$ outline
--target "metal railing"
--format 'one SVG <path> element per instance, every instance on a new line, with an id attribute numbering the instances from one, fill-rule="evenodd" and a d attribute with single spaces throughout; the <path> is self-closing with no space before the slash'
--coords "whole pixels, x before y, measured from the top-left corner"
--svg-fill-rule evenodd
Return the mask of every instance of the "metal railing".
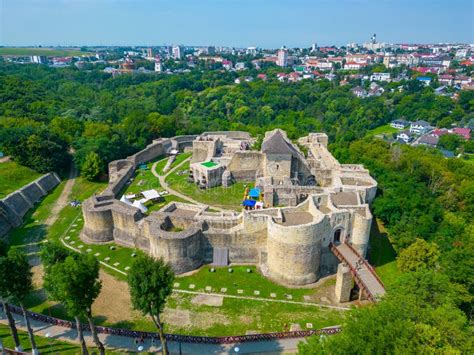
<path id="1" fill-rule="evenodd" d="M 167 340 L 172 341 L 187 343 L 218 344 L 227 344 L 274 340 L 279 339 L 296 338 L 307 337 L 313 335 L 333 335 L 341 332 L 342 328 L 339 326 L 335 326 L 314 330 L 307 330 L 269 333 L 246 335 L 215 337 L 185 335 L 177 334 L 165 334 Z M 95 326 L 97 333 L 102 334 L 148 339 L 158 339 L 157 333 L 99 326 Z M 55 326 L 63 327 L 71 329 L 76 329 L 76 323 L 71 321 L 65 320 L 29 311 L 27 311 L 28 316 L 31 320 L 35 320 Z M 10 304 L 8 306 L 11 312 L 17 314 L 23 315 L 21 308 Z M 83 331 L 90 331 L 89 324 L 82 324 Z M 0 309 L 4 309 L 1 304 Z"/>

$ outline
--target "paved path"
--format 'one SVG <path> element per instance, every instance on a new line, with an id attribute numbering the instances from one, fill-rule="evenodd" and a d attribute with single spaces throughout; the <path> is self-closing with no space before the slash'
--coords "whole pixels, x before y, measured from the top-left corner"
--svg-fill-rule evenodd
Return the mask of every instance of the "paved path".
<path id="1" fill-rule="evenodd" d="M 295 353 L 297 350 L 297 344 L 305 338 L 295 338 L 293 339 L 283 339 L 271 341 L 250 342 L 239 344 L 222 344 L 218 345 L 210 344 L 196 344 L 188 343 L 168 342 L 170 353 L 175 354 L 179 354 L 181 349 L 181 354 L 235 354 L 234 347 L 239 346 L 239 354 L 260 354 L 265 353 L 269 354 L 290 353 Z M 31 324 L 36 335 L 45 337 L 48 332 L 52 339 L 70 342 L 78 344 L 76 330 L 58 326 L 54 326 L 35 320 L 31 320 Z M 98 336 L 107 348 L 125 351 L 136 351 L 137 347 L 134 342 L 135 339 L 131 337 L 101 334 Z M 153 346 L 150 340 L 146 340 L 144 344 L 139 344 L 144 347 L 143 351 L 148 352 L 159 352 L 161 349 L 157 341 Z M 17 326 L 21 329 L 27 331 L 22 317 L 18 315 L 14 314 Z M 85 331 L 84 334 L 86 341 L 89 346 L 94 346 L 90 332 Z M 8 324 L 3 311 L 0 311 L 0 323 Z"/>
<path id="2" fill-rule="evenodd" d="M 181 193 L 170 188 L 166 180 L 167 177 L 176 170 L 191 159 L 191 157 L 189 157 L 176 166 L 170 170 L 164 175 L 159 175 L 156 171 L 156 166 L 158 162 L 155 162 L 152 166 L 151 170 L 154 176 L 156 176 L 159 180 L 161 187 L 166 190 L 170 194 L 174 195 L 183 199 L 189 202 L 200 206 L 204 206 L 204 204 L 193 199 Z M 206 205 L 215 210 L 222 211 L 228 211 L 216 206 Z"/>
<path id="3" fill-rule="evenodd" d="M 360 285 L 364 287 L 376 298 L 385 295 L 385 289 L 383 285 L 371 270 L 370 266 L 366 260 L 362 258 L 364 262 L 357 267 L 356 264 L 361 258 L 356 252 L 345 243 L 342 243 L 334 247 L 341 256 L 335 255 L 337 256 L 349 265 L 351 269 L 355 271 L 359 278 L 362 285 Z"/>

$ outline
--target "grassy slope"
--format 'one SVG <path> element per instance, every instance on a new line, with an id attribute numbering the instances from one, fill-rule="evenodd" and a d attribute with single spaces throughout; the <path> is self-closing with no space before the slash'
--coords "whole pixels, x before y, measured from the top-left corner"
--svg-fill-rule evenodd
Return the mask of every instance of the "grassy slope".
<path id="1" fill-rule="evenodd" d="M 389 237 L 381 221 L 377 220 L 372 224 L 370 242 L 370 254 L 369 259 L 378 274 L 386 286 L 390 287 L 396 279 L 400 273 L 397 268 L 396 261 L 396 253 L 390 242 Z"/>
<path id="2" fill-rule="evenodd" d="M 32 181 L 41 176 L 42 175 L 33 170 L 29 168 L 20 165 L 15 162 L 11 161 L 0 163 L 0 199 L 12 192 L 31 182 Z"/>
<path id="3" fill-rule="evenodd" d="M 0 48 L 0 56 L 29 56 L 33 55 L 50 56 L 74 56 L 91 55 L 95 53 L 90 52 L 82 52 L 78 50 L 70 49 L 39 48 L 14 47 L 8 47 L 6 48 Z"/>
<path id="4" fill-rule="evenodd" d="M 183 161 L 188 158 L 193 154 L 191 153 L 182 153 L 177 156 L 176 159 L 171 165 L 170 169 L 171 169 L 179 164 Z M 156 171 L 159 175 L 163 175 L 165 174 L 163 171 L 164 167 L 165 167 L 168 160 L 168 158 L 165 159 L 161 160 L 160 160 L 157 165 L 156 167 Z"/>
<path id="5" fill-rule="evenodd" d="M 220 186 L 209 189 L 202 190 L 195 184 L 187 182 L 189 167 L 189 162 L 187 162 L 178 169 L 168 176 L 167 181 L 171 188 L 194 199 L 195 200 L 204 204 L 208 204 L 224 208 L 240 210 L 245 188 L 249 183 L 238 182 L 233 184 L 231 187 L 227 188 Z"/>
<path id="6" fill-rule="evenodd" d="M 390 136 L 394 133 L 400 132 L 399 131 L 399 130 L 390 126 L 391 125 L 387 124 L 376 128 L 369 131 L 367 134 L 368 137 L 376 135 L 390 135 Z"/>
<path id="7" fill-rule="evenodd" d="M 81 350 L 79 345 L 67 342 L 65 342 L 53 339 L 49 340 L 48 338 L 42 337 L 35 335 L 35 340 L 37 344 L 38 349 L 41 354 L 79 354 Z M 10 349 L 14 349 L 14 343 L 12 338 L 10 334 L 10 329 L 6 325 L 0 324 L 0 337 L 1 341 L 5 347 Z M 27 332 L 19 330 L 20 343 L 23 347 L 24 351 L 31 351 L 30 345 Z M 95 349 L 89 349 L 92 351 Z"/>

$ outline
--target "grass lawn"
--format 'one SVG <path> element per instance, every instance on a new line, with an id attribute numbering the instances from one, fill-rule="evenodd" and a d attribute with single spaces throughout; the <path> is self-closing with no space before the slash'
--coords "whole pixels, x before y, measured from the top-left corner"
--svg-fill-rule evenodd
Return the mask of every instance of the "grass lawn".
<path id="1" fill-rule="evenodd" d="M 41 354 L 79 354 L 81 351 L 80 345 L 76 344 L 62 341 L 54 339 L 55 338 L 50 339 L 36 335 L 35 334 L 35 339 L 38 349 Z M 0 323 L 0 338 L 3 346 L 10 349 L 14 349 L 14 343 L 8 326 Z M 31 348 L 27 332 L 18 329 L 19 334 L 20 342 L 25 352 L 31 351 Z M 93 351 L 96 349 L 89 348 L 89 351 Z"/>
<path id="2" fill-rule="evenodd" d="M 196 304 L 194 295 L 182 294 L 174 294 L 168 302 L 167 308 L 179 310 L 179 315 L 184 316 L 189 313 L 189 320 L 179 322 L 171 317 L 166 321 L 165 326 L 166 331 L 184 334 L 212 336 L 239 335 L 244 335 L 249 331 L 261 333 L 274 332 L 289 330 L 291 324 L 297 324 L 303 329 L 312 329 L 307 327 L 307 323 L 311 323 L 313 329 L 341 324 L 347 312 L 302 305 L 271 302 L 263 302 L 241 299 L 224 298 L 223 303 L 220 307 L 201 305 Z"/>
<path id="3" fill-rule="evenodd" d="M 82 52 L 76 49 L 66 49 L 44 48 L 37 48 L 15 47 L 5 47 L 0 49 L 0 56 L 30 56 L 34 55 L 49 56 L 73 56 L 92 55 L 95 53 L 89 52 Z"/>
<path id="4" fill-rule="evenodd" d="M 190 162 L 187 162 L 178 169 L 169 175 L 166 180 L 171 188 L 183 194 L 188 196 L 201 203 L 215 206 L 227 209 L 231 209 L 240 210 L 245 188 L 247 186 L 252 187 L 254 183 L 248 183 L 240 182 L 234 183 L 231 187 L 227 188 L 220 186 L 205 190 L 201 190 L 196 184 L 190 183 L 187 181 Z"/>
<path id="5" fill-rule="evenodd" d="M 20 188 L 38 178 L 42 175 L 31 169 L 20 165 L 15 162 L 11 161 L 0 163 L 0 199 L 4 197 L 10 193 Z"/>
<path id="6" fill-rule="evenodd" d="M 146 164 L 148 169 L 144 170 L 137 169 L 132 182 L 125 190 L 123 194 L 125 195 L 130 194 L 137 194 L 143 191 L 151 189 L 155 189 L 159 192 L 163 191 L 158 178 L 151 173 L 151 166 L 153 165 L 153 161 Z M 145 205 L 148 209 L 147 214 L 160 209 L 167 204 L 173 201 L 182 202 L 187 202 L 176 196 L 170 195 L 164 195 L 162 200 L 160 202 L 156 202 L 148 201 Z M 167 162 L 168 158 L 158 160 L 158 164 Z M 185 159 L 186 158 L 181 158 L 181 161 Z"/>
<path id="7" fill-rule="evenodd" d="M 381 221 L 377 219 L 377 220 L 373 222 L 371 230 L 370 243 L 370 254 L 369 259 L 372 265 L 374 266 L 377 273 L 386 286 L 390 287 L 400 274 L 396 264 L 396 253 L 390 241 L 387 233 Z"/>
<path id="8" fill-rule="evenodd" d="M 390 126 L 391 125 L 387 124 L 382 126 L 381 126 L 374 129 L 370 130 L 367 134 L 368 137 L 376 135 L 385 135 L 392 136 L 393 133 L 395 133 L 399 132 L 399 130 Z"/>
<path id="9" fill-rule="evenodd" d="M 175 160 L 171 165 L 170 170 L 181 163 L 183 161 L 190 157 L 193 153 L 182 153 L 178 155 L 177 156 Z M 163 175 L 167 172 L 163 172 L 163 170 L 166 165 L 168 161 L 168 157 L 167 159 L 160 160 L 157 165 L 156 167 L 156 171 L 159 175 Z"/>
<path id="10" fill-rule="evenodd" d="M 310 288 L 289 288 L 276 284 L 258 273 L 255 266 L 241 266 L 215 267 L 215 272 L 209 272 L 212 266 L 206 265 L 193 275 L 180 277 L 176 278 L 176 283 L 179 283 L 179 289 L 191 290 L 189 287 L 190 283 L 195 285 L 194 291 L 221 293 L 221 288 L 227 288 L 227 291 L 222 294 L 248 296 L 266 298 L 271 298 L 270 293 L 276 293 L 275 299 L 288 299 L 286 295 L 291 295 L 291 300 L 305 302 L 303 295 L 313 295 L 316 289 Z M 335 281 L 332 279 L 327 281 L 328 285 L 334 285 Z M 230 267 L 234 271 L 231 273 L 227 272 Z M 259 295 L 255 295 L 253 291 L 259 291 Z M 211 287 L 211 290 L 206 290 L 207 285 Z M 244 292 L 240 294 L 237 292 L 239 289 Z M 247 269 L 251 270 L 248 274 Z"/>

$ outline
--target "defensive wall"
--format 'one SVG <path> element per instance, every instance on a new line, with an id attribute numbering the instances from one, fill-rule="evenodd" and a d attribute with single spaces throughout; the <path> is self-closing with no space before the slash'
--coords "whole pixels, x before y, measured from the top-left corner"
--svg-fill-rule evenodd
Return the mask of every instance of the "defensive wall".
<path id="1" fill-rule="evenodd" d="M 117 198 L 138 165 L 167 153 L 172 149 L 186 150 L 192 144 L 202 156 L 216 154 L 219 137 L 215 139 L 219 132 L 208 132 L 196 140 L 196 136 L 186 136 L 157 140 L 135 155 L 109 164 L 110 183 L 108 188 L 100 195 L 94 196 L 83 202 L 84 227 L 80 236 L 87 243 L 107 243 L 111 242 L 130 247 L 139 248 L 153 256 L 163 258 L 178 274 L 194 270 L 203 264 L 216 261 L 216 251 L 222 252 L 229 263 L 255 263 L 264 275 L 280 283 L 290 285 L 303 285 L 313 283 L 323 276 L 335 273 L 339 262 L 330 249 L 330 244 L 349 243 L 362 255 L 366 255 L 372 218 L 368 204 L 375 195 L 376 183 L 361 165 L 340 165 L 327 150 L 327 135 L 321 134 L 307 137 L 299 143 L 308 145 L 310 154 L 307 163 L 301 153 L 291 146 L 280 152 L 281 144 L 290 145 L 284 135 L 279 132 L 269 135 L 273 140 L 260 152 L 235 150 L 227 161 L 226 172 L 230 171 L 235 179 L 254 180 L 268 168 L 270 159 L 284 172 L 279 175 L 263 177 L 265 198 L 272 196 L 272 203 L 283 202 L 288 206 L 237 212 L 209 212 L 206 206 L 173 202 L 147 216 L 138 209 L 121 202 Z M 323 166 L 328 183 L 309 186 L 294 184 L 288 177 L 296 173 L 304 175 L 315 174 Z M 248 135 L 236 132 L 236 139 L 247 139 Z"/>
<path id="2" fill-rule="evenodd" d="M 59 178 L 55 173 L 49 173 L 42 176 L 34 181 L 11 193 L 4 198 L 0 200 L 0 237 L 6 235 L 11 229 L 19 226 L 22 224 L 24 215 L 43 197 L 61 182 Z"/>

